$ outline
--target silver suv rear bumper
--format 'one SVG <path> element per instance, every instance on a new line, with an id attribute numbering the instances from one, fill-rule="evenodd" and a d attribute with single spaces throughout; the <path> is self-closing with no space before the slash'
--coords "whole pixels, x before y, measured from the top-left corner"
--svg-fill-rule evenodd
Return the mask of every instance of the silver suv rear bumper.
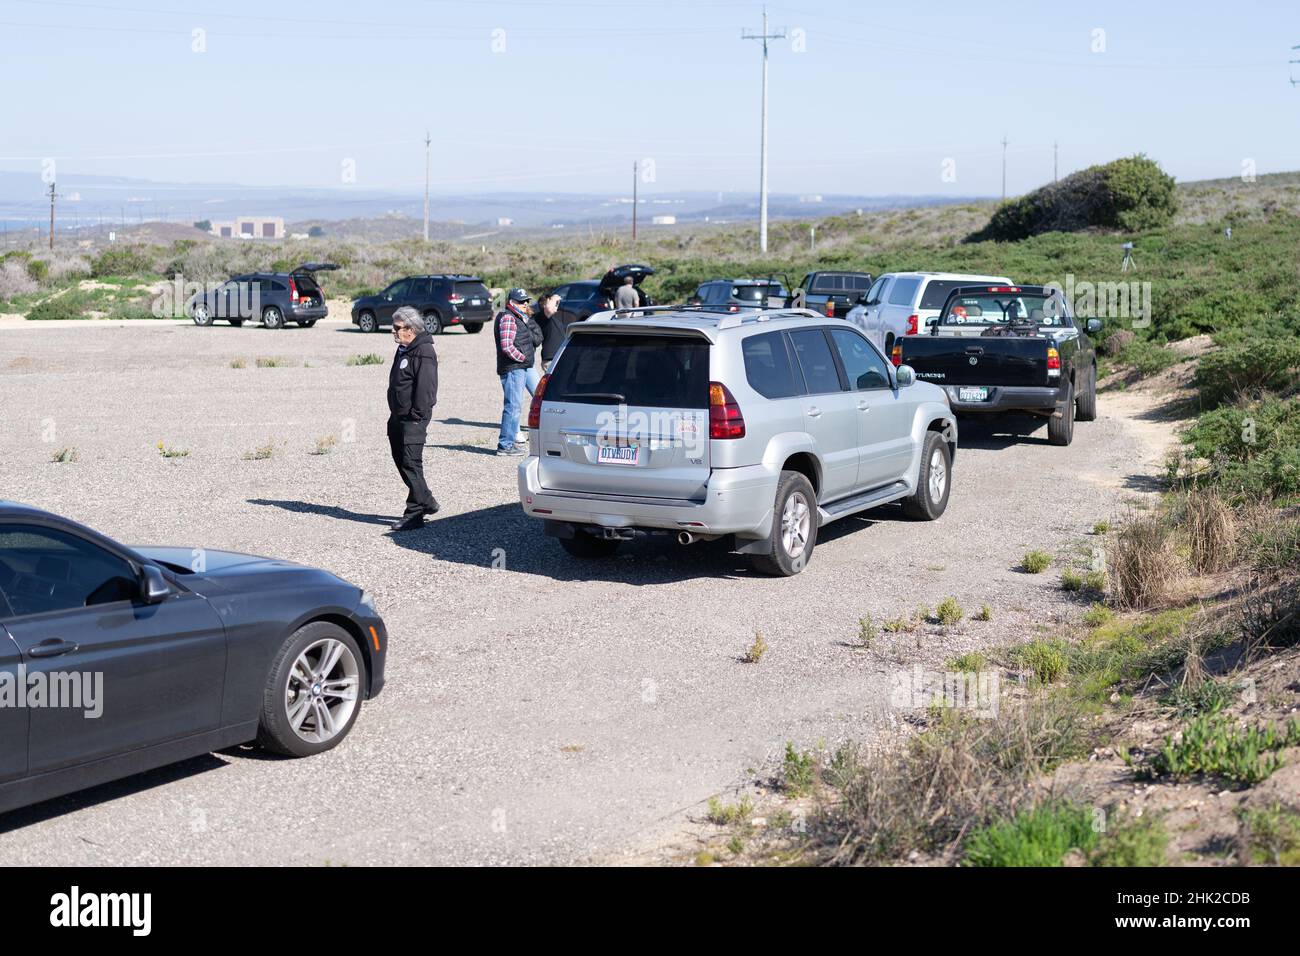
<path id="1" fill-rule="evenodd" d="M 544 520 L 608 528 L 649 529 L 712 535 L 735 534 L 743 538 L 766 538 L 770 532 L 779 473 L 762 464 L 710 471 L 705 500 L 654 499 L 543 490 L 539 480 L 539 458 L 532 456 L 519 463 L 518 482 L 521 505 L 527 515 Z"/>

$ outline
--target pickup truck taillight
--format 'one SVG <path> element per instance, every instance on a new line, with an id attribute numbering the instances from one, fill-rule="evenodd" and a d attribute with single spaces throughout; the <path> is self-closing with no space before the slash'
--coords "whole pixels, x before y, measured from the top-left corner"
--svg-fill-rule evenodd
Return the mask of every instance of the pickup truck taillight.
<path id="1" fill-rule="evenodd" d="M 533 394 L 528 415 L 528 426 L 530 430 L 536 430 L 540 428 L 540 416 L 543 397 L 549 378 L 549 373 L 542 376 Z"/>
<path id="2" fill-rule="evenodd" d="M 825 315 L 832 318 L 835 317 L 835 306 L 832 298 L 828 297 L 825 306 Z"/>
<path id="3" fill-rule="evenodd" d="M 711 439 L 736 439 L 745 437 L 745 422 L 739 407 L 730 391 L 720 382 L 711 382 L 709 386 L 709 426 Z"/>
<path id="4" fill-rule="evenodd" d="M 1049 347 L 1047 351 L 1047 367 L 1049 377 L 1060 376 L 1061 364 L 1058 349 Z"/>
<path id="5" fill-rule="evenodd" d="M 919 317 L 916 313 L 908 317 L 907 322 L 906 335 L 914 335 L 918 334 L 919 326 Z"/>
<path id="6" fill-rule="evenodd" d="M 891 361 L 894 366 L 897 367 L 901 365 L 901 358 L 902 348 L 901 344 L 895 344 L 891 350 Z"/>

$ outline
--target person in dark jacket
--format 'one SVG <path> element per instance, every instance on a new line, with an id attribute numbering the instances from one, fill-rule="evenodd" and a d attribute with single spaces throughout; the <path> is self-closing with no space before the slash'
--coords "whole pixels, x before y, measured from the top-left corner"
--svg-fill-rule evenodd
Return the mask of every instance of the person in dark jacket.
<path id="1" fill-rule="evenodd" d="M 387 430 L 393 460 L 408 491 L 405 511 L 393 527 L 395 531 L 413 530 L 423 526 L 425 517 L 436 512 L 440 508 L 425 482 L 423 467 L 423 451 L 432 410 L 436 404 L 438 380 L 437 356 L 422 317 L 414 308 L 403 306 L 392 314 L 392 333 L 398 347 L 390 371 L 387 398 L 390 413 Z"/>
<path id="2" fill-rule="evenodd" d="M 554 292 L 550 292 L 540 299 L 541 313 L 537 320 L 543 335 L 541 359 L 544 371 L 549 373 L 552 362 L 565 340 L 568 326 L 559 310 L 560 296 Z"/>
<path id="3" fill-rule="evenodd" d="M 528 386 L 528 371 L 534 367 L 536 345 L 542 331 L 531 317 L 531 298 L 525 290 L 518 288 L 508 292 L 504 307 L 494 318 L 494 339 L 496 347 L 496 367 L 503 389 L 504 405 L 497 450 L 498 456 L 524 456 L 519 430 L 522 413 L 523 393 Z"/>

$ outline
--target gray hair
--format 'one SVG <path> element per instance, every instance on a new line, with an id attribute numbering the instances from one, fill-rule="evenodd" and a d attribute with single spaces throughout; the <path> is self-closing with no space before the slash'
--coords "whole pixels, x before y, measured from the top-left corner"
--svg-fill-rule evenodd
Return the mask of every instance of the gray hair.
<path id="1" fill-rule="evenodd" d="M 423 318 L 416 309 L 410 306 L 402 306 L 395 310 L 392 317 L 393 321 L 401 321 L 418 335 L 425 331 L 425 322 Z"/>

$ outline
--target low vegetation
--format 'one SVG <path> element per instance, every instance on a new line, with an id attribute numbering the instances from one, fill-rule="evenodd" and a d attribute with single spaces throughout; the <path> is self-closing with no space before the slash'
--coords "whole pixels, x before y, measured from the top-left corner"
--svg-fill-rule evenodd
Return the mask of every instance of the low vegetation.
<path id="1" fill-rule="evenodd" d="M 1046 570 L 1051 564 L 1052 560 L 1050 555 L 1040 550 L 1035 550 L 1027 553 L 1022 560 L 1021 565 L 1023 571 L 1032 574 L 1037 574 Z"/>

